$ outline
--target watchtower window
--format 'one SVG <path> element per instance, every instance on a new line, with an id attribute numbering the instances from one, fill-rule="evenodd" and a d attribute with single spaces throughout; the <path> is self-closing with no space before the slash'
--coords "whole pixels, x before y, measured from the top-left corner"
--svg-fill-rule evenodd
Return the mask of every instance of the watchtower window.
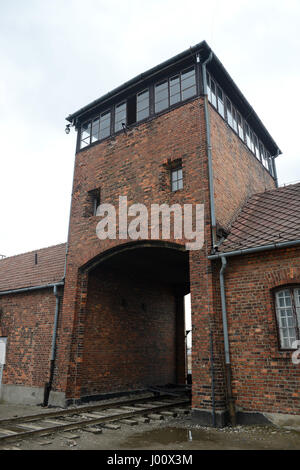
<path id="1" fill-rule="evenodd" d="M 137 94 L 137 107 L 136 105 L 137 111 L 137 121 L 140 121 L 149 117 L 149 90 L 147 89 Z"/>
<path id="2" fill-rule="evenodd" d="M 102 139 L 109 136 L 110 135 L 111 117 L 111 113 L 109 110 L 108 112 L 102 113 L 100 116 L 100 122 L 99 135 L 99 139 Z"/>
<path id="3" fill-rule="evenodd" d="M 196 93 L 196 82 L 195 71 L 194 67 L 192 68 L 187 70 L 181 73 L 181 86 L 182 100 L 185 100 L 195 95 Z"/>
<path id="4" fill-rule="evenodd" d="M 91 133 L 91 121 L 88 122 L 83 124 L 81 130 L 81 143 L 80 148 L 83 148 L 89 145 L 90 145 Z"/>
<path id="5" fill-rule="evenodd" d="M 168 108 L 169 104 L 168 95 L 168 81 L 166 80 L 155 86 L 155 112 L 159 112 L 167 108 Z"/>
<path id="6" fill-rule="evenodd" d="M 177 104 L 175 103 L 180 102 L 181 97 L 180 94 L 181 90 L 180 89 L 180 80 L 179 75 L 175 76 L 170 79 L 170 105 Z"/>
<path id="7" fill-rule="evenodd" d="M 123 127 L 122 124 L 127 124 L 126 115 L 126 102 L 124 102 L 116 106 L 115 111 L 115 132 L 122 130 Z"/>

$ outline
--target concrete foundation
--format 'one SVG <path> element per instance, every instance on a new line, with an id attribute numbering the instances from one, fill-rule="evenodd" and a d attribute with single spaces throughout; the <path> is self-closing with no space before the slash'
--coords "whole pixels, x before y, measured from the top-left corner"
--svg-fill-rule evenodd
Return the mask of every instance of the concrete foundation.
<path id="1" fill-rule="evenodd" d="M 44 389 L 36 387 L 27 387 L 19 385 L 9 385 L 3 384 L 1 388 L 1 396 L 0 401 L 3 403 L 13 404 L 32 405 L 40 405 L 43 403 L 44 395 Z M 61 392 L 52 391 L 50 394 L 49 403 L 52 406 L 65 407 L 66 403 L 65 394 Z"/>

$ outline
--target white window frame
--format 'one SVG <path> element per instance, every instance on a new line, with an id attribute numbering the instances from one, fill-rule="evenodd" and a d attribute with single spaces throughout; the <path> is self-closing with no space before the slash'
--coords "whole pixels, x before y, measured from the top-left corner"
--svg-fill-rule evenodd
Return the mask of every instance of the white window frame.
<path id="1" fill-rule="evenodd" d="M 300 337 L 300 286 L 290 287 L 286 286 L 281 289 L 276 290 L 275 295 L 275 304 L 277 324 L 279 335 L 280 349 L 287 350 L 297 349 L 297 346 L 292 346 Z"/>

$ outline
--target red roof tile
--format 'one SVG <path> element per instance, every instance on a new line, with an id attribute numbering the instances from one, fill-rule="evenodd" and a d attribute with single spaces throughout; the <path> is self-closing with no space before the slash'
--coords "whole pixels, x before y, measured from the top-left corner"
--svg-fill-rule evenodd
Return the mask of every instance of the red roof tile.
<path id="1" fill-rule="evenodd" d="M 235 221 L 232 225 L 230 233 L 218 250 L 222 252 L 227 252 L 271 244 L 300 239 L 300 183 L 283 187 L 253 195 L 245 205 Z"/>
<path id="2" fill-rule="evenodd" d="M 64 273 L 66 243 L 57 245 L 22 254 L 5 258 L 0 260 L 0 292 L 3 291 L 14 289 L 37 286 L 50 284 L 62 280 Z M 35 264 L 35 256 L 37 253 L 37 264 Z"/>

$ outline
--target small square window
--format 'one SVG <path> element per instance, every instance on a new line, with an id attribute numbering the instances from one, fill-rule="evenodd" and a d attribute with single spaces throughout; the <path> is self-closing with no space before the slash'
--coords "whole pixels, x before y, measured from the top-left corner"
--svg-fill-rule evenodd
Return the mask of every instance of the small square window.
<path id="1" fill-rule="evenodd" d="M 183 189 L 183 176 L 182 167 L 178 167 L 176 168 L 171 170 L 171 187 L 172 191 L 176 191 L 182 189 Z"/>

